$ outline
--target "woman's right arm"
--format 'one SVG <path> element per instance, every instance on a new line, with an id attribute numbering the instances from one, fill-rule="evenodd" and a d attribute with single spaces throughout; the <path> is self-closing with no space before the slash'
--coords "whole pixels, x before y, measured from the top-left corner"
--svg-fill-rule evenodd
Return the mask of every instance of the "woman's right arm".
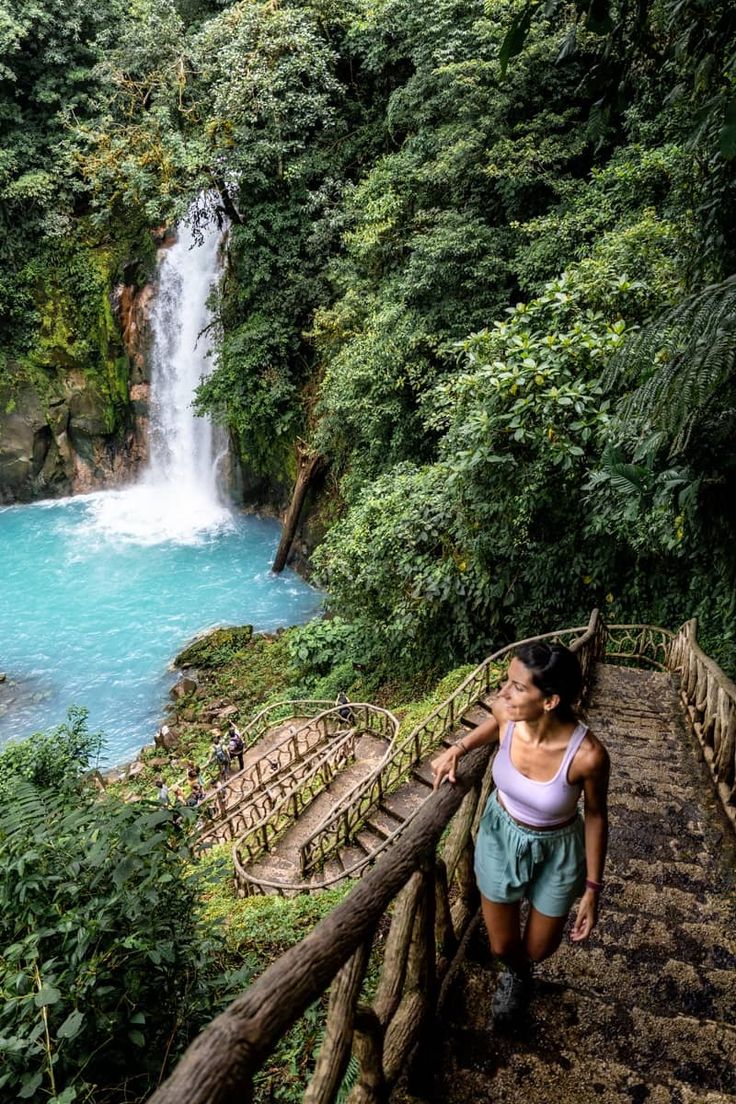
<path id="1" fill-rule="evenodd" d="M 506 719 L 501 703 L 497 701 L 492 704 L 492 715 L 469 733 L 464 735 L 432 761 L 431 766 L 434 778 L 433 789 L 437 790 L 446 778 L 451 784 L 456 782 L 456 769 L 458 761 L 465 753 L 489 743 L 498 741 L 501 727 Z"/>

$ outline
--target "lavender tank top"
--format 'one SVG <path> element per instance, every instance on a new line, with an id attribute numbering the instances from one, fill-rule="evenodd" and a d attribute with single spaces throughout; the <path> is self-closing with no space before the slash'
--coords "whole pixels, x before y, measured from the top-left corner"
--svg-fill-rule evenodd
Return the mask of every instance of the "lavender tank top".
<path id="1" fill-rule="evenodd" d="M 493 780 L 506 809 L 513 818 L 527 825 L 535 827 L 553 827 L 571 819 L 575 814 L 583 783 L 572 785 L 567 780 L 568 769 L 588 730 L 587 726 L 578 723 L 572 734 L 557 773 L 551 780 L 541 782 L 530 779 L 517 770 L 511 760 L 511 747 L 514 730 L 514 722 L 508 722 L 503 741 L 495 757 L 492 770 Z"/>

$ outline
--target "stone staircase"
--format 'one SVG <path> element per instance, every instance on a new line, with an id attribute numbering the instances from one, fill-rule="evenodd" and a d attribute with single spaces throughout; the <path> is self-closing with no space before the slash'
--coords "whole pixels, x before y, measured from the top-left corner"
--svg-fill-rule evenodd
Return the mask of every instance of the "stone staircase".
<path id="1" fill-rule="evenodd" d="M 377 766 L 386 750 L 386 744 L 372 737 L 363 737 L 359 743 L 355 763 L 340 773 L 267 855 L 247 868 L 249 875 L 263 880 L 266 891 L 270 881 L 282 882 L 293 888 L 300 885 L 318 888 L 334 882 L 369 859 L 419 808 L 432 791 L 433 782 L 431 764 L 439 749 L 435 750 L 414 768 L 408 780 L 384 798 L 379 807 L 367 816 L 363 825 L 349 843 L 336 855 L 325 863 L 323 870 L 304 880 L 299 871 L 299 850 L 302 844 L 329 814 L 336 803 Z M 490 695 L 487 700 L 481 699 L 465 711 L 456 729 L 442 741 L 441 746 L 449 746 L 490 716 Z"/>
<path id="2" fill-rule="evenodd" d="M 299 848 L 330 814 L 334 806 L 381 763 L 386 752 L 386 742 L 365 733 L 356 746 L 355 762 L 341 771 L 298 819 L 264 856 L 245 868 L 249 877 L 263 882 L 263 892 L 283 892 L 287 895 L 303 890 L 318 890 L 352 874 L 356 876 L 365 863 L 423 804 L 434 787 L 430 764 L 437 754 L 437 748 L 415 766 L 406 782 L 384 797 L 380 805 L 368 815 L 352 840 L 324 864 L 324 869 L 302 879 L 299 863 Z M 442 740 L 440 746 L 453 744 L 463 733 L 469 733 L 490 715 L 489 696 L 473 703 L 462 715 L 455 730 Z M 297 722 L 293 720 L 268 731 L 246 752 L 245 767 L 259 759 L 268 762 L 267 754 L 288 731 L 294 731 Z M 227 811 L 236 808 L 243 797 L 236 774 L 228 786 Z M 221 823 L 216 822 L 209 831 L 214 839 L 228 840 Z"/>
<path id="3" fill-rule="evenodd" d="M 344 868 L 357 857 L 370 855 L 417 810 L 432 791 L 433 783 L 431 763 L 442 747 L 450 746 L 464 734 L 468 734 L 491 715 L 489 705 L 492 698 L 488 696 L 467 709 L 461 718 L 457 728 L 447 737 L 442 740 L 440 747 L 435 749 L 412 770 L 411 776 L 406 782 L 384 798 L 377 810 L 368 815 L 363 828 L 357 834 L 353 845 L 345 848 L 340 857 L 341 864 Z"/>
<path id="4" fill-rule="evenodd" d="M 273 880 L 296 884 L 301 881 L 299 865 L 299 850 L 303 842 L 331 810 L 334 804 L 377 765 L 386 752 L 386 742 L 370 735 L 365 735 L 356 742 L 355 761 L 338 773 L 326 789 L 315 798 L 305 811 L 268 853 L 248 867 L 248 873 L 267 882 Z M 360 859 L 362 852 L 358 847 L 346 849 L 345 864 L 351 864 Z M 340 873 L 343 868 L 330 865 L 324 874 Z M 314 877 L 315 884 L 320 884 L 323 879 L 319 874 Z"/>
<path id="5" fill-rule="evenodd" d="M 582 1104 L 624 1102 L 631 1104 L 736 1104 L 736 912 L 734 896 L 734 838 L 692 740 L 686 734 L 671 675 L 625 667 L 600 666 L 588 719 L 591 727 L 609 747 L 612 763 L 610 806 L 610 853 L 599 925 L 587 946 L 564 942 L 558 954 L 538 968 L 535 991 L 525 1023 L 511 1035 L 490 1033 L 487 1024 L 495 979 L 485 933 L 479 929 L 443 1007 L 435 1033 L 411 1083 L 394 1094 L 393 1101 L 453 1104 L 499 1100 L 512 1104 Z"/>

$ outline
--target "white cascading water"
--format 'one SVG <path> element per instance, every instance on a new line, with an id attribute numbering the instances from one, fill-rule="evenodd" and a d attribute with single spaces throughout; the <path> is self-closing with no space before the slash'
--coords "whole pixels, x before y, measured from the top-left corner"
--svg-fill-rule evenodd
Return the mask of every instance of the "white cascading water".
<path id="1" fill-rule="evenodd" d="M 195 416 L 192 404 L 196 388 L 212 368 L 208 327 L 212 317 L 206 303 L 220 272 L 222 232 L 213 221 L 204 226 L 197 242 L 187 222 L 178 225 L 175 243 L 161 251 L 157 293 L 151 316 L 152 329 L 149 464 L 137 485 L 96 496 L 92 514 L 93 528 L 102 535 L 149 545 L 166 540 L 190 544 L 228 525 L 232 515 L 218 492 L 218 466 L 227 448 L 209 419 Z"/>

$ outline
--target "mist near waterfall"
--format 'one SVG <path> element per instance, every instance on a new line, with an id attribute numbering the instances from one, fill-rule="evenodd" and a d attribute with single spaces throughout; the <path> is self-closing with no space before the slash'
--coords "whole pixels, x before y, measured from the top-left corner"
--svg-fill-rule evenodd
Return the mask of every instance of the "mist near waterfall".
<path id="1" fill-rule="evenodd" d="M 63 722 L 69 704 L 88 708 L 90 726 L 107 734 L 106 761 L 120 761 L 151 740 L 161 720 L 172 681 L 171 660 L 194 635 L 218 624 L 252 624 L 257 631 L 272 630 L 309 619 L 320 609 L 321 595 L 290 570 L 277 577 L 270 571 L 281 530 L 276 520 L 245 516 L 226 503 L 218 474 L 226 449 L 224 435 L 205 418 L 195 417 L 192 400 L 200 380 L 212 370 L 212 316 L 207 303 L 221 271 L 223 232 L 212 222 L 197 238 L 183 222 L 172 245 L 160 251 L 156 295 L 152 311 L 150 448 L 148 465 L 136 483 L 119 489 L 0 509 L 2 667 L 8 679 L 0 685 L 0 742 L 25 737 Z"/>

